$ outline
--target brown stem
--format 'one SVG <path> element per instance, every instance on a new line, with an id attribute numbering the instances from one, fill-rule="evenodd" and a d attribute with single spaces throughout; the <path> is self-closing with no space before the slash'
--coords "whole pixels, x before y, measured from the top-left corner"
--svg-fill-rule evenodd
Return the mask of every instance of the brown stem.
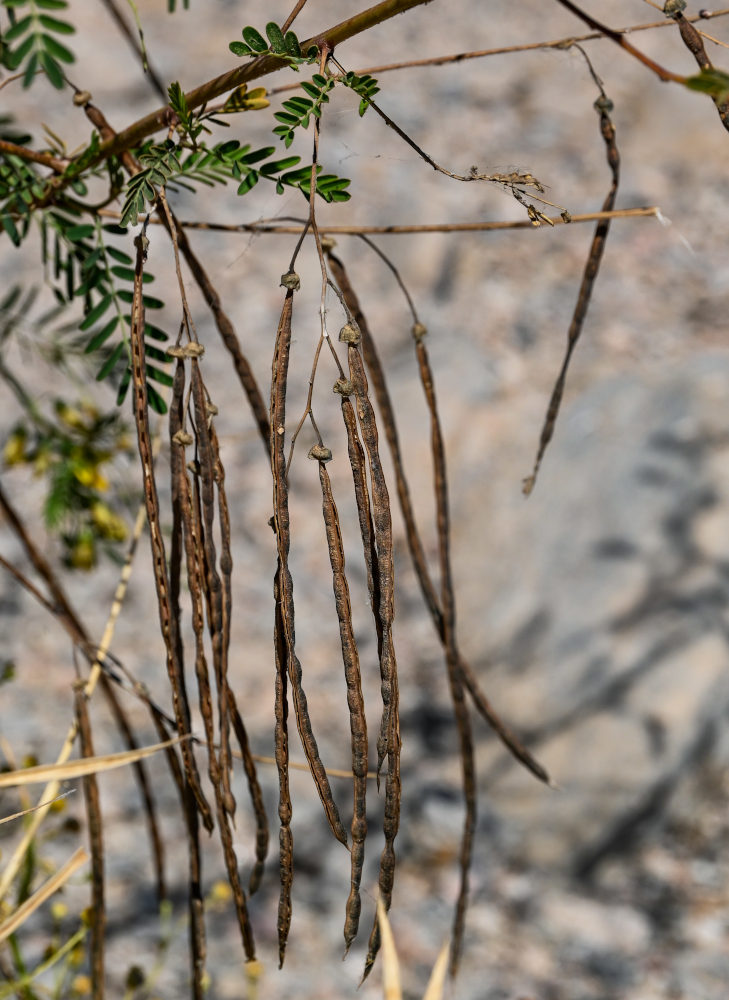
<path id="1" fill-rule="evenodd" d="M 626 40 L 623 33 L 610 28 L 593 18 L 570 0 L 556 0 L 560 3 L 594 30 L 613 41 L 642 63 L 662 80 L 686 84 L 686 77 L 672 72 L 654 61 L 632 45 Z"/>
<path id="2" fill-rule="evenodd" d="M 303 51 L 313 45 L 332 49 L 337 45 L 400 13 L 431 1 L 429 0 L 384 0 L 303 42 Z M 192 110 L 241 85 L 283 68 L 282 60 L 273 56 L 265 55 L 218 76 L 185 94 L 188 107 Z M 147 115 L 131 125 L 112 139 L 102 143 L 98 153 L 90 165 L 95 165 L 111 156 L 138 145 L 143 139 L 169 124 L 169 107 L 165 106 Z"/>
<path id="3" fill-rule="evenodd" d="M 49 153 L 35 151 L 7 140 L 0 139 L 0 153 L 7 155 L 14 155 L 24 160 L 34 162 L 51 168 L 58 173 L 63 173 L 67 168 L 70 161 L 60 159 Z"/>

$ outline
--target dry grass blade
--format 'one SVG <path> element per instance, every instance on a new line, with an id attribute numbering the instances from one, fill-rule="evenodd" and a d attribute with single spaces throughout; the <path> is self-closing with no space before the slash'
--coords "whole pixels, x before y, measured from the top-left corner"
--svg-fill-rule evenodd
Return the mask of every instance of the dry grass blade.
<path id="1" fill-rule="evenodd" d="M 391 927 L 385 906 L 380 898 L 378 898 L 376 919 L 379 927 L 382 944 L 383 974 L 383 992 L 384 1000 L 402 1000 L 402 993 L 400 981 L 400 967 Z"/>
<path id="2" fill-rule="evenodd" d="M 75 779 L 125 766 L 182 742 L 180 736 L 156 744 L 127 751 L 46 765 L 40 765 L 13 771 L 0 773 L 0 788 L 17 786 L 54 781 L 56 782 Z"/>
<path id="3" fill-rule="evenodd" d="M 523 481 L 523 493 L 528 496 L 533 490 L 543 457 L 553 434 L 563 395 L 567 373 L 573 352 L 580 337 L 603 254 L 610 225 L 610 219 L 604 219 L 597 224 L 590 248 L 577 300 L 567 335 L 567 346 L 562 366 L 553 389 L 541 433 L 540 440 L 532 474 Z M 615 129 L 609 115 L 611 103 L 603 94 L 595 104 L 600 117 L 600 130 L 606 149 L 606 155 L 612 178 L 610 188 L 603 204 L 603 210 L 608 211 L 613 208 L 619 184 L 620 159 L 615 137 Z"/>
<path id="4" fill-rule="evenodd" d="M 286 465 L 284 446 L 286 392 L 291 334 L 293 290 L 289 289 L 286 295 L 278 327 L 272 369 L 270 426 L 271 430 L 270 450 L 273 478 L 273 520 L 278 552 L 277 586 L 280 602 L 280 626 L 283 630 L 283 640 L 297 726 L 304 751 L 330 826 L 336 838 L 346 846 L 347 836 L 334 801 L 326 772 L 320 758 L 317 743 L 311 726 L 306 697 L 302 683 L 302 667 L 295 650 L 293 583 L 288 566 L 290 535 Z"/>
<path id="5" fill-rule="evenodd" d="M 140 459 L 142 465 L 144 493 L 149 528 L 161 631 L 166 651 L 166 663 L 172 694 L 174 711 L 178 734 L 182 736 L 190 734 L 190 715 L 180 654 L 179 620 L 172 612 L 170 586 L 160 520 L 159 502 L 154 472 L 148 419 L 144 335 L 145 324 L 142 292 L 145 254 L 145 237 L 141 235 L 134 239 L 137 248 L 130 334 L 132 378 L 134 392 L 134 411 Z M 196 763 L 189 743 L 186 739 L 181 745 L 186 777 L 192 790 L 205 826 L 210 831 L 213 825 L 211 810 L 202 790 Z"/>
<path id="6" fill-rule="evenodd" d="M 30 561 L 47 586 L 53 601 L 50 611 L 85 655 L 91 667 L 85 693 L 90 697 L 98 681 L 129 750 L 135 750 L 139 744 L 132 728 L 109 680 L 101 671 L 101 664 L 109 648 L 118 616 L 124 601 L 138 540 L 145 522 L 143 511 L 138 514 L 127 555 L 119 579 L 103 636 L 98 647 L 90 642 L 88 633 L 72 606 L 56 574 L 28 533 L 22 520 L 0 486 L 0 507 L 21 542 Z M 164 873 L 164 852 L 148 776 L 143 765 L 139 759 L 133 765 L 137 782 L 141 792 L 153 854 L 159 899 L 165 896 Z M 0 879 L 0 899 L 4 896 L 17 871 L 26 850 L 47 812 L 47 807 L 40 806 L 30 822 L 18 847 Z M 76 736 L 76 725 L 74 721 L 58 761 L 67 760 Z M 31 584 L 29 589 L 44 606 L 50 605 Z M 57 789 L 46 789 L 45 799 L 53 800 Z"/>
<path id="7" fill-rule="evenodd" d="M 93 1000 L 103 1000 L 105 975 L 105 946 L 106 924 L 103 833 L 98 784 L 93 773 L 83 778 L 92 866 L 91 881 L 90 962 Z M 94 754 L 93 741 L 85 693 L 80 685 L 75 692 L 75 709 L 79 732 L 81 754 L 86 758 L 92 758 Z"/>
<path id="8" fill-rule="evenodd" d="M 16 932 L 34 911 L 56 892 L 78 869 L 88 862 L 89 855 L 85 848 L 79 847 L 69 860 L 30 897 L 13 912 L 9 918 L 0 925 L 0 942 L 4 941 L 8 936 Z"/>
<path id="9" fill-rule="evenodd" d="M 345 572 L 345 559 L 339 519 L 331 484 L 324 460 L 319 459 L 319 475 L 322 494 L 322 503 L 340 637 L 350 720 L 353 782 L 353 815 L 351 827 L 351 886 L 346 905 L 344 932 L 346 955 L 357 933 L 361 909 L 360 888 L 367 828 L 366 813 L 366 790 L 368 766 L 368 743 L 364 701 L 362 693 L 359 657 L 353 627 L 349 588 Z"/>
<path id="10" fill-rule="evenodd" d="M 332 273 L 350 312 L 354 317 L 362 333 L 362 349 L 382 420 L 394 468 L 398 497 L 406 531 L 406 539 L 421 590 L 435 627 L 442 642 L 444 641 L 444 630 L 440 599 L 433 584 L 425 557 L 424 549 L 415 517 L 404 467 L 393 406 L 375 343 L 342 261 L 328 251 L 328 259 Z M 536 760 L 507 725 L 502 721 L 481 690 L 472 669 L 461 656 L 458 663 L 466 686 L 474 702 L 475 707 L 513 755 L 538 778 L 549 785 L 550 781 L 548 773 Z"/>
<path id="11" fill-rule="evenodd" d="M 430 977 L 423 1000 L 442 1000 L 449 961 L 449 957 L 451 949 L 450 943 L 446 941 L 440 951 Z"/>
<path id="12" fill-rule="evenodd" d="M 42 802 L 36 805 L 12 814 L 0 818 L 0 825 L 11 822 L 22 817 L 30 814 L 37 810 L 61 800 L 71 793 L 71 791 L 56 796 L 48 802 Z"/>

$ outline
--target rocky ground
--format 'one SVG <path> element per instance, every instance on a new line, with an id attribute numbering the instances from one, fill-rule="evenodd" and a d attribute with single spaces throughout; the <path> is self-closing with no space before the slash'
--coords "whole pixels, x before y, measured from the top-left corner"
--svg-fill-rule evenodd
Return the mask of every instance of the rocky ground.
<path id="1" fill-rule="evenodd" d="M 476 721 L 480 813 L 463 970 L 450 995 L 461 1000 L 721 1000 L 729 980 L 728 658 L 729 550 L 729 356 L 724 345 L 729 286 L 724 131 L 710 101 L 658 81 L 607 41 L 585 45 L 611 99 L 623 163 L 619 207 L 659 205 L 662 216 L 614 222 L 584 335 L 574 359 L 560 419 L 533 495 L 525 502 L 520 486 L 531 465 L 591 236 L 588 224 L 502 233 L 382 237 L 425 321 L 447 441 L 461 642 L 491 698 L 548 768 L 559 788 L 545 789 L 509 761 L 486 727 Z M 547 198 L 575 214 L 598 209 L 610 184 L 593 104 L 597 92 L 578 50 L 549 49 L 381 76 L 381 104 L 433 157 L 453 170 L 530 171 L 549 187 Z M 460 820 L 460 771 L 441 654 L 422 606 L 396 517 L 399 590 L 397 605 L 403 727 L 404 810 L 392 920 L 408 999 L 419 997 L 452 917 Z M 307 774 L 293 778 L 297 870 L 291 940 L 284 970 L 275 972 L 276 863 L 272 864 L 253 908 L 264 980 L 246 981 L 231 912 L 220 902 L 210 922 L 211 997 L 326 1000 L 355 996 L 365 943 L 339 962 L 349 859 L 330 842 Z M 203 303 L 193 289 L 190 298 L 207 353 L 204 374 L 215 391 L 236 543 L 233 676 L 256 753 L 272 753 L 270 472 Z M 322 161 L 353 180 L 350 204 L 321 210 L 321 221 L 385 224 L 523 218 L 523 210 L 501 192 L 436 175 L 370 113 L 361 123 L 348 95 L 336 95 L 324 116 Z M 50 760 L 69 721 L 74 665 L 63 636 L 14 582 L 0 576 L 2 657 L 16 661 L 17 681 L 4 687 L 0 729 L 6 749 Z M 327 764 L 347 767 L 348 738 L 315 476 L 305 458 L 306 440 L 292 469 L 297 636 L 316 728 Z M 574 35 L 583 27 L 557 3 L 452 0 L 446 14 L 433 3 L 394 20 L 336 53 L 347 68 Z M 390 374 L 416 507 L 435 562 L 427 426 L 402 297 L 383 264 L 356 240 L 338 241 Z M 103 778 L 110 880 L 110 961 L 115 992 L 130 963 L 152 968 L 159 931 L 139 800 L 128 775 Z M 294 238 L 192 234 L 265 387 L 280 299 L 279 281 Z M 286 16 L 267 1 L 196 3 L 172 16 L 150 0 L 138 3 L 149 50 L 162 75 L 190 87 L 230 66 L 227 44 L 243 26 Z M 99 40 L 109 30 L 103 8 L 84 7 L 75 72 L 116 126 L 157 106 L 121 41 L 99 61 Z M 166 696 L 146 547 L 142 547 L 113 650 L 162 701 Z M 317 329 L 318 265 L 312 254 L 300 261 L 290 414 L 301 412 Z M 300 199 L 257 190 L 247 200 L 179 197 L 180 216 L 230 222 L 301 213 Z M 87 138 L 87 124 L 63 97 L 33 88 L 20 102 L 28 129 L 49 121 L 74 144 Z M 68 589 L 94 635 L 101 634 L 116 575 L 108 567 L 92 577 L 67 577 Z M 333 374 L 325 369 L 316 400 L 318 419 L 336 454 L 331 469 L 346 525 L 353 516 L 344 492 L 348 472 L 328 391 Z M 186 996 L 185 930 L 173 926 L 153 996 Z M 692 62 L 672 28 L 632 35 L 634 44 L 679 72 L 692 72 Z M 310 0 L 296 25 L 302 36 L 360 9 L 355 0 Z M 662 17 L 644 1 L 584 5 L 616 27 Z M 364 583 L 350 536 L 354 615 L 363 633 L 362 656 L 374 673 Z M 171 842 L 180 836 L 174 796 L 161 765 L 151 765 Z M 2 482 L 32 518 L 40 500 L 39 485 L 12 471 Z M 35 248 L 21 254 L 4 245 L 2 263 L 7 281 L 32 280 Z M 153 230 L 149 266 L 174 300 L 166 241 Z M 378 854 L 375 792 L 367 873 L 364 922 L 371 920 Z M 237 845 L 244 870 L 251 864 L 251 827 L 241 780 Z M 119 748 L 101 705 L 96 727 L 99 750 Z M 45 850 L 65 858 L 80 837 L 67 829 Z M 7 526 L 0 523 L 0 552 L 20 563 L 20 551 Z M 275 817 L 275 771 L 261 766 L 270 817 Z M 255 118 L 244 140 L 264 144 L 270 122 Z M 58 388 L 37 364 L 31 376 L 48 399 Z M 213 840 L 206 868 L 210 886 L 222 869 Z M 382 995 L 377 973 L 357 994 L 367 1000 Z M 717 18 L 705 30 L 727 40 L 729 23 Z M 69 889 L 69 902 L 86 905 L 86 886 Z M 348 782 L 339 780 L 334 792 L 347 812 Z M 29 357 L 9 350 L 10 361 L 30 372 Z M 129 703 L 144 735 L 153 740 L 142 711 Z M 365 694 L 377 706 L 377 679 L 370 675 Z M 5 429 L 17 418 L 9 401 L 1 417 Z M 8 856 L 14 831 L 4 827 L 3 857 Z M 718 65 L 729 65 L 724 49 L 711 46 Z M 172 848 L 171 883 L 183 863 Z M 174 331 L 179 318 L 171 308 L 164 318 Z M 80 793 L 68 808 L 81 817 Z"/>

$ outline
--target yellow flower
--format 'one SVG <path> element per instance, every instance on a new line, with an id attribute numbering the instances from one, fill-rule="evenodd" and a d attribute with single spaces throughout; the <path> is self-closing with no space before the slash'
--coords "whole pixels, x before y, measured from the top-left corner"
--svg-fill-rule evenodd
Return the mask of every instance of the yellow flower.
<path id="1" fill-rule="evenodd" d="M 72 982 L 72 990 L 74 995 L 81 996 L 85 996 L 90 994 L 92 990 L 92 983 L 90 977 L 84 974 L 75 976 Z"/>
<path id="2" fill-rule="evenodd" d="M 59 922 L 63 920 L 68 914 L 69 910 L 67 905 L 60 901 L 54 901 L 51 906 L 51 914 L 54 921 Z"/>
<path id="3" fill-rule="evenodd" d="M 71 548 L 67 556 L 68 564 L 75 569 L 90 570 L 96 563 L 96 551 L 93 538 L 82 536 L 77 539 Z"/>
<path id="4" fill-rule="evenodd" d="M 92 505 L 91 510 L 91 516 L 100 536 L 113 541 L 123 541 L 127 536 L 127 530 L 126 525 L 122 518 L 116 514 L 105 504 L 99 501 Z"/>
<path id="5" fill-rule="evenodd" d="M 11 434 L 6 443 L 3 450 L 3 457 L 6 465 L 11 466 L 19 464 L 25 461 L 26 435 L 24 428 L 20 428 Z"/>

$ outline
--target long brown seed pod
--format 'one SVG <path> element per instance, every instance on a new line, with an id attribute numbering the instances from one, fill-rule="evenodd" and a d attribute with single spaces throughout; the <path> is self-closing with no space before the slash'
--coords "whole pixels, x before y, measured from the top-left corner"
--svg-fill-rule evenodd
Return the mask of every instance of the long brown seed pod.
<path id="1" fill-rule="evenodd" d="M 347 436 L 348 454 L 353 476 L 355 497 L 361 534 L 369 598 L 377 637 L 378 659 L 382 656 L 382 627 L 379 614 L 380 590 L 375 544 L 364 449 L 360 441 L 354 409 L 348 395 L 352 391 L 351 382 L 339 380 L 333 388 L 342 395 L 341 408 Z"/>
<path id="2" fill-rule="evenodd" d="M 394 614 L 394 568 L 392 554 L 392 526 L 389 502 L 389 496 L 379 455 L 378 435 L 374 410 L 368 396 L 368 384 L 361 355 L 356 344 L 350 344 L 348 350 L 350 378 L 357 405 L 357 414 L 369 462 L 372 494 L 372 505 L 374 534 L 380 591 L 378 611 L 382 632 L 381 673 L 381 685 L 383 704 L 383 715 L 377 746 L 379 773 L 388 748 L 393 678 L 397 674 L 392 633 Z"/>
<path id="3" fill-rule="evenodd" d="M 234 848 L 229 812 L 226 807 L 226 793 L 216 752 L 212 700 L 207 662 L 204 647 L 204 579 L 202 530 L 196 506 L 193 502 L 184 457 L 185 444 L 191 439 L 184 434 L 182 422 L 183 414 L 184 363 L 179 358 L 175 375 L 173 390 L 173 404 L 170 409 L 171 461 L 173 472 L 173 509 L 178 508 L 183 528 L 188 582 L 192 603 L 192 622 L 195 639 L 195 668 L 198 682 L 199 700 L 207 741 L 209 777 L 214 790 L 219 831 L 229 883 L 231 887 L 244 950 L 247 958 L 252 959 L 256 954 L 245 894 L 240 883 L 237 858 Z M 227 697 L 227 691 L 223 691 L 218 697 Z"/>
<path id="4" fill-rule="evenodd" d="M 353 626 L 349 588 L 345 572 L 345 559 L 338 513 L 324 458 L 319 458 L 319 475 L 322 494 L 323 515 L 333 580 L 333 588 L 339 628 L 350 721 L 353 785 L 353 814 L 351 828 L 351 886 L 346 905 L 344 932 L 346 954 L 357 933 L 361 908 L 360 891 L 367 828 L 366 813 L 366 792 L 368 765 L 368 748 L 365 709 L 361 683 L 360 663 Z M 311 457 L 317 457 L 312 449 Z"/>
<path id="5" fill-rule="evenodd" d="M 378 773 L 386 752 L 388 763 L 385 791 L 383 830 L 385 842 L 380 861 L 379 890 L 385 910 L 389 909 L 394 881 L 395 861 L 394 843 L 399 827 L 401 795 L 400 760 L 399 686 L 393 636 L 394 608 L 394 572 L 391 513 L 389 495 L 379 454 L 378 434 L 374 410 L 368 396 L 368 385 L 363 362 L 359 349 L 360 330 L 351 322 L 340 332 L 340 338 L 348 343 L 349 375 L 356 401 L 356 411 L 369 463 L 372 498 L 372 508 L 377 570 L 380 588 L 379 615 L 382 632 L 382 642 L 380 664 L 383 711 L 378 743 Z M 367 977 L 374 963 L 380 943 L 379 924 L 376 917 L 370 937 L 363 978 Z"/>
<path id="6" fill-rule="evenodd" d="M 228 645 L 226 638 L 223 586 L 217 567 L 217 557 L 214 536 L 214 527 L 216 511 L 215 492 L 215 461 L 208 424 L 210 415 L 208 410 L 206 393 L 198 360 L 191 358 L 191 378 L 192 398 L 195 417 L 195 434 L 199 472 L 198 479 L 203 517 L 201 531 L 210 632 L 216 681 L 218 693 L 218 721 L 220 746 L 219 759 L 219 775 L 222 782 L 225 810 L 231 814 L 235 813 L 235 803 L 230 786 L 230 774 L 232 763 L 230 752 L 230 727 L 228 715 L 229 700 L 227 696 L 227 665 Z"/>
<path id="7" fill-rule="evenodd" d="M 254 894 L 260 886 L 269 844 L 269 830 L 262 790 L 258 779 L 255 761 L 251 749 L 246 729 L 232 690 L 228 688 L 228 695 L 230 703 L 229 712 L 241 755 L 256 823 L 256 845 L 255 852 L 256 860 L 250 875 L 248 889 L 250 895 Z"/>
<path id="8" fill-rule="evenodd" d="M 84 796 L 86 804 L 92 864 L 91 882 L 92 890 L 90 933 L 91 937 L 90 960 L 93 1000 L 103 1000 L 105 975 L 105 942 L 106 922 L 103 833 L 98 784 L 95 774 L 91 774 L 83 779 Z M 82 757 L 91 757 L 95 755 L 86 697 L 81 684 L 75 690 L 75 709 Z"/>
<path id="9" fill-rule="evenodd" d="M 147 407 L 144 341 L 144 308 L 142 294 L 145 247 L 145 236 L 138 236 L 135 241 L 137 247 L 130 341 L 135 422 L 137 427 L 138 447 L 142 465 L 145 502 L 149 527 L 161 630 L 166 650 L 167 669 L 172 692 L 174 713 L 179 736 L 190 734 L 190 719 L 182 666 L 179 656 L 179 621 L 172 614 L 169 582 L 159 512 L 159 504 L 153 466 Z M 196 763 L 188 740 L 183 740 L 181 748 L 186 774 L 206 828 L 211 831 L 213 824 L 212 814 L 201 787 Z"/>
<path id="10" fill-rule="evenodd" d="M 444 642 L 443 617 L 439 598 L 429 572 L 419 529 L 415 517 L 402 457 L 394 411 L 382 365 L 369 327 L 342 261 L 328 249 L 328 258 L 332 273 L 350 312 L 359 326 L 362 336 L 362 349 L 381 417 L 393 464 L 400 507 L 405 525 L 407 543 L 421 590 L 440 640 Z M 503 722 L 482 691 L 471 667 L 459 653 L 460 669 L 467 689 L 477 709 L 514 757 L 545 783 L 550 784 L 549 775 L 524 746 L 513 731 Z"/>
<path id="11" fill-rule="evenodd" d="M 228 703 L 227 713 L 237 739 L 247 781 L 249 793 L 256 823 L 256 860 L 249 879 L 249 891 L 252 895 L 259 887 L 268 850 L 269 831 L 262 791 L 258 780 L 255 762 L 250 747 L 247 732 L 234 695 L 227 678 L 227 668 L 229 652 L 232 611 L 232 556 L 230 518 L 225 485 L 225 472 L 220 453 L 220 447 L 214 422 L 209 420 L 210 445 L 213 459 L 213 472 L 218 498 L 218 520 L 220 532 L 221 548 L 219 563 L 223 587 L 222 620 L 222 643 L 226 668 L 226 695 Z M 208 407 L 212 416 L 212 408 Z"/>
<path id="12" fill-rule="evenodd" d="M 532 474 L 523 481 L 523 493 L 528 496 L 533 490 L 543 457 L 553 434 L 563 395 L 567 373 L 573 352 L 580 337 L 604 251 L 610 224 L 610 218 L 599 221 L 596 227 L 586 263 L 580 288 L 567 336 L 567 346 L 562 366 L 554 386 L 541 432 L 540 440 Z M 603 95 L 594 103 L 600 117 L 600 130 L 606 149 L 606 156 L 612 177 L 610 188 L 602 206 L 603 211 L 610 211 L 614 207 L 619 181 L 620 158 L 615 137 L 615 129 L 609 115 L 613 104 Z"/>
<path id="13" fill-rule="evenodd" d="M 278 587 L 281 607 L 280 624 L 283 629 L 287 668 L 300 739 L 330 826 L 336 838 L 346 846 L 347 836 L 336 806 L 311 725 L 306 697 L 302 683 L 302 667 L 295 650 L 293 583 L 288 564 L 290 533 L 286 463 L 284 448 L 286 391 L 291 335 L 293 288 L 288 288 L 277 331 L 272 368 L 271 401 L 270 415 L 271 439 L 270 447 L 273 478 L 273 520 L 278 552 Z"/>
<path id="14" fill-rule="evenodd" d="M 293 836 L 291 828 L 292 807 L 289 782 L 288 711 L 286 656 L 285 636 L 280 591 L 280 565 L 276 572 L 274 583 L 275 615 L 274 644 L 276 676 L 275 683 L 275 757 L 279 780 L 279 850 L 280 890 L 277 925 L 279 954 L 279 969 L 283 964 L 292 915 L 291 892 L 293 877 Z"/>
<path id="15" fill-rule="evenodd" d="M 452 577 L 450 550 L 450 524 L 445 451 L 432 375 L 427 352 L 420 329 L 415 326 L 416 350 L 421 381 L 425 394 L 431 421 L 431 435 L 441 587 L 441 602 L 447 670 L 459 740 L 463 777 L 465 813 L 460 854 L 460 887 L 454 919 L 451 943 L 450 972 L 453 978 L 457 973 L 462 947 L 468 898 L 468 883 L 476 824 L 476 776 L 472 729 L 465 699 L 464 686 L 456 637 L 456 613 Z"/>

